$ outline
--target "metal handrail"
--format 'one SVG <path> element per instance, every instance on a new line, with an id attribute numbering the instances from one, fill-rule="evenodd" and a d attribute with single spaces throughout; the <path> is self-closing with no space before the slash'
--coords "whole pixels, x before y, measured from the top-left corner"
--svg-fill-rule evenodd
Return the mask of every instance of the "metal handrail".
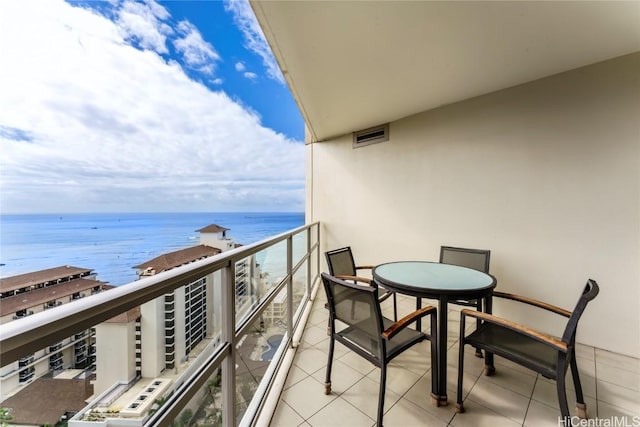
<path id="1" fill-rule="evenodd" d="M 235 408 L 235 375 L 234 348 L 251 323 L 255 322 L 278 293 L 286 287 L 288 295 L 292 295 L 293 276 L 306 264 L 306 294 L 309 299 L 311 286 L 317 279 L 320 262 L 319 250 L 320 240 L 320 223 L 314 222 L 252 244 L 239 247 L 214 256 L 147 277 L 85 298 L 5 324 L 0 331 L 0 365 L 4 366 L 85 330 L 89 327 L 105 321 L 191 282 L 218 271 L 222 271 L 222 301 L 221 312 L 223 323 L 220 344 L 197 374 L 181 385 L 170 401 L 150 419 L 144 425 L 162 426 L 171 424 L 181 409 L 210 373 L 222 367 L 223 377 L 223 407 Z M 235 316 L 235 263 L 283 241 L 287 242 L 286 276 L 237 324 Z M 294 236 L 306 231 L 307 239 L 306 252 L 293 266 L 292 253 Z M 294 315 L 289 297 L 287 341 L 290 346 L 293 335 Z M 223 425 L 236 426 L 235 410 L 224 411 Z M 311 266 L 312 258 L 317 263 L 316 277 L 311 277 Z M 312 230 L 316 233 L 315 242 L 311 244 Z"/>

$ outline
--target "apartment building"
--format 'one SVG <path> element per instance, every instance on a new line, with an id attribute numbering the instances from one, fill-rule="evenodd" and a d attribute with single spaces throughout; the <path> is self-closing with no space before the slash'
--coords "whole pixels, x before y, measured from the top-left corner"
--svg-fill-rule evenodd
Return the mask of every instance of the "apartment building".
<path id="1" fill-rule="evenodd" d="M 16 321 L 27 316 L 63 305 L 110 288 L 108 284 L 97 280 L 95 271 L 89 269 L 66 265 L 0 279 L 0 324 Z M 95 332 L 93 327 L 62 340 L 3 367 L 0 371 L 0 387 L 3 401 L 37 379 L 51 373 L 55 374 L 67 369 L 77 369 L 92 372 L 96 363 Z"/>

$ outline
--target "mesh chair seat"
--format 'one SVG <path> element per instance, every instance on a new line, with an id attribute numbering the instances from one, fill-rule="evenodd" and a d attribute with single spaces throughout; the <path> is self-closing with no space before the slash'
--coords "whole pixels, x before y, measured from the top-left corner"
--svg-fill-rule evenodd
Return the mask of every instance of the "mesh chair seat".
<path id="1" fill-rule="evenodd" d="M 378 344 L 379 340 L 378 337 L 373 337 L 362 328 L 357 325 L 355 325 L 336 332 L 336 338 L 343 343 L 346 340 L 359 346 L 365 351 L 377 356 L 380 351 Z M 391 360 L 407 348 L 413 345 L 430 338 L 422 332 L 411 329 L 404 329 L 392 338 L 386 341 L 386 358 L 387 362 Z M 385 330 L 395 323 L 391 320 L 383 317 L 383 327 Z"/>
<path id="2" fill-rule="evenodd" d="M 475 347 L 480 347 L 491 353 L 507 358 L 525 366 L 529 366 L 535 371 L 540 373 L 547 378 L 554 379 L 556 375 L 558 356 L 558 350 L 546 345 L 539 341 L 502 326 L 490 323 L 484 322 L 480 327 L 465 338 L 465 343 Z"/>

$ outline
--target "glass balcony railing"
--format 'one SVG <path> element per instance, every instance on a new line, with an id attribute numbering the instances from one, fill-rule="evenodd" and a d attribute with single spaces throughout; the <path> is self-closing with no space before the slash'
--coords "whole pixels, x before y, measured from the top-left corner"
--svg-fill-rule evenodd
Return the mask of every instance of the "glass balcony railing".
<path id="1" fill-rule="evenodd" d="M 117 426 L 222 425 L 220 426 L 253 425 L 263 409 L 275 406 L 266 396 L 285 381 L 276 379 L 277 375 L 286 375 L 292 352 L 308 314 L 313 287 L 319 281 L 319 223 L 312 223 L 251 245 L 244 246 L 81 299 L 68 306 L 60 306 L 4 325 L 0 332 L 0 356 L 3 385 L 3 397 L 20 398 L 20 388 L 46 374 L 46 369 L 28 370 L 18 367 L 18 360 L 95 327 L 95 348 L 87 374 L 95 388 L 91 403 L 69 420 L 70 427 Z M 185 303 L 185 286 L 205 278 L 207 283 L 195 312 L 193 302 Z M 165 337 L 165 295 L 175 291 L 175 303 L 171 308 L 171 335 Z M 119 323 L 112 320 L 128 318 L 120 315 L 137 311 L 140 317 Z M 112 348 L 132 352 L 126 357 L 113 357 Z M 4 394 L 13 377 L 15 386 L 9 395 Z M 236 274 L 237 265 L 242 266 L 242 274 Z M 53 388 L 50 394 L 55 400 L 57 391 Z M 171 355 L 165 352 L 167 344 L 171 347 Z M 117 340 L 132 340 L 124 345 Z M 112 376 L 121 371 L 122 378 Z"/>

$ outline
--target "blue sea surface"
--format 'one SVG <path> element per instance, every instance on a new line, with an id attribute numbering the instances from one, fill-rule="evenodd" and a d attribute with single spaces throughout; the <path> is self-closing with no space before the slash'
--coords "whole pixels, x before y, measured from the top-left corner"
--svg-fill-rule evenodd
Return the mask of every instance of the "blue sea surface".
<path id="1" fill-rule="evenodd" d="M 93 269 L 100 280 L 115 285 L 122 285 L 137 279 L 134 266 L 163 254 L 199 244 L 199 233 L 195 231 L 213 223 L 229 229 L 226 234 L 238 243 L 247 245 L 295 228 L 304 224 L 304 213 L 159 213 L 121 214 L 110 213 L 106 214 L 64 214 L 0 215 L 0 277 L 7 277 L 64 265 Z"/>

